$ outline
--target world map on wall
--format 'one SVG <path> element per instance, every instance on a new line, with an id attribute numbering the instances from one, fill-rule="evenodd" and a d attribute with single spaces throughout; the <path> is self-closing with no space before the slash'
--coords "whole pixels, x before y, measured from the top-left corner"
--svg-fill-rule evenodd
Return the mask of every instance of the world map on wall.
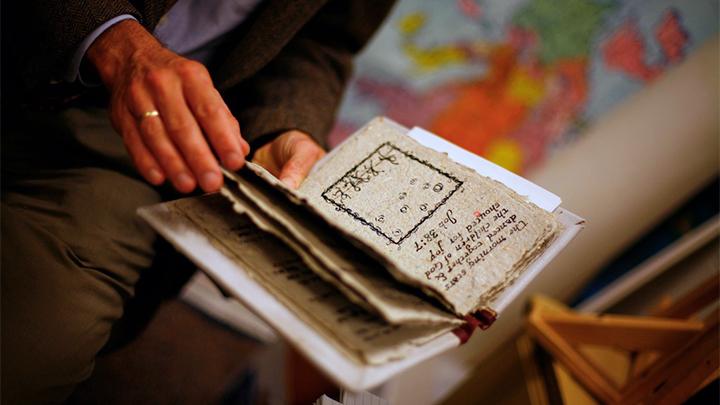
<path id="1" fill-rule="evenodd" d="M 336 125 L 330 136 L 330 144 L 334 146 L 375 116 L 383 115 L 409 127 L 420 126 L 516 172 L 523 173 L 542 163 L 554 149 L 570 142 L 590 124 L 628 96 L 654 80 L 718 32 L 718 2 L 714 0 L 634 0 L 618 1 L 586 0 L 402 0 L 396 6 L 383 27 L 357 60 L 355 73 L 343 100 Z"/>

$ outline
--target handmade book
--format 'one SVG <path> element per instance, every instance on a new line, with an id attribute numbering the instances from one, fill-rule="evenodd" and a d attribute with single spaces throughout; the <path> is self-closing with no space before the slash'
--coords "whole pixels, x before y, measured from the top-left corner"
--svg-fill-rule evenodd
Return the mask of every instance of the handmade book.
<path id="1" fill-rule="evenodd" d="M 225 172 L 226 183 L 220 193 L 176 201 L 139 209 L 140 215 L 223 288 L 257 314 L 329 376 L 348 389 L 367 389 L 426 358 L 463 343 L 477 327 L 487 329 L 502 311 L 582 227 L 582 219 L 561 208 L 559 197 L 418 127 L 410 131 L 386 118 L 375 118 L 320 161 L 298 190 L 291 190 L 261 167 L 250 162 L 238 172 Z"/>

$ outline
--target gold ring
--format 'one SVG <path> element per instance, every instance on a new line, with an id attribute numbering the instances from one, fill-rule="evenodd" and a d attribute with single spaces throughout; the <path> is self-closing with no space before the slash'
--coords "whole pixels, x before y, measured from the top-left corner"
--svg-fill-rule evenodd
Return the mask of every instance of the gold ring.
<path id="1" fill-rule="evenodd" d="M 156 110 L 152 110 L 150 111 L 144 112 L 141 117 L 141 120 L 150 117 L 159 117 L 159 112 Z"/>

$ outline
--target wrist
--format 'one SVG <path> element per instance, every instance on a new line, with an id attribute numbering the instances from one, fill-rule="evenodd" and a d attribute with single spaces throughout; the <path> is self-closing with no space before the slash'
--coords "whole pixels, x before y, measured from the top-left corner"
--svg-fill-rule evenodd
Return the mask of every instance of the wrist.
<path id="1" fill-rule="evenodd" d="M 135 20 L 126 20 L 115 24 L 98 37 L 88 49 L 85 57 L 94 67 L 104 84 L 111 89 L 116 81 L 119 74 L 128 63 L 133 63 L 147 55 L 162 48 L 161 44 Z"/>

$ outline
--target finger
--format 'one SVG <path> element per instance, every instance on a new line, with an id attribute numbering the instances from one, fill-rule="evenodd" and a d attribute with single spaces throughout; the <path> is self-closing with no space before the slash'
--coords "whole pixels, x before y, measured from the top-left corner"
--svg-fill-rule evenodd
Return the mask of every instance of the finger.
<path id="1" fill-rule="evenodd" d="M 139 126 L 143 141 L 151 152 L 156 158 L 176 189 L 181 192 L 186 193 L 191 192 L 196 186 L 196 181 L 188 167 L 183 160 L 180 154 L 165 132 L 160 119 L 155 117 L 143 119 Z"/>
<path id="2" fill-rule="evenodd" d="M 199 127 L 195 117 L 187 106 L 180 79 L 174 75 L 169 75 L 164 81 L 152 84 L 155 95 L 156 104 L 159 108 L 160 114 L 166 132 L 182 155 L 184 160 L 188 164 L 200 186 L 204 191 L 209 192 L 217 191 L 222 185 L 223 180 L 219 166 L 208 144 Z"/>
<path id="3" fill-rule="evenodd" d="M 121 130 L 123 142 L 131 157 L 135 166 L 140 174 L 150 183 L 154 185 L 159 185 L 164 182 L 165 176 L 159 164 L 147 148 L 143 142 L 139 132 L 134 118 L 127 108 L 123 107 L 121 121 Z"/>
<path id="4" fill-rule="evenodd" d="M 279 178 L 280 180 L 291 188 L 298 188 L 304 179 L 305 179 L 315 163 L 324 155 L 324 151 L 316 144 L 310 140 L 302 140 L 294 143 L 291 147 L 290 157 L 283 166 Z"/>
<path id="5" fill-rule="evenodd" d="M 271 173 L 274 177 L 279 177 L 281 168 L 273 156 L 271 149 L 273 145 L 272 142 L 263 146 L 256 151 L 253 157 L 253 162 L 254 162 L 262 166 Z"/>
<path id="6" fill-rule="evenodd" d="M 144 144 L 160 165 L 167 176 L 178 191 L 185 193 L 192 191 L 196 186 L 196 182 L 190 170 L 166 132 L 160 116 L 143 117 L 143 112 L 155 110 L 155 103 L 144 86 L 131 86 L 129 92 L 130 104 L 134 109 L 135 116 L 141 117 L 137 125 Z"/>
<path id="7" fill-rule="evenodd" d="M 243 151 L 243 156 L 247 156 L 250 152 L 250 144 L 246 141 L 241 132 L 239 123 L 230 110 L 227 106 L 223 99 L 223 104 L 228 115 L 237 125 L 240 133 L 240 141 L 241 147 Z M 218 97 L 222 98 L 218 92 Z"/>
<path id="8" fill-rule="evenodd" d="M 184 78 L 183 87 L 188 105 L 192 111 L 202 129 L 225 167 L 231 170 L 238 170 L 244 163 L 244 157 L 249 151 L 249 145 L 242 139 L 238 122 L 232 115 L 218 92 L 214 88 L 206 69 L 201 65 L 193 62 L 184 66 L 182 72 Z"/>

